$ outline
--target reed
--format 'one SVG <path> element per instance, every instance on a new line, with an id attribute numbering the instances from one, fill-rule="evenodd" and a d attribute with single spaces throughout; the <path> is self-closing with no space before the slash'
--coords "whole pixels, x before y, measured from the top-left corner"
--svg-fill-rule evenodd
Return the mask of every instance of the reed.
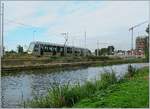
<path id="1" fill-rule="evenodd" d="M 49 88 L 47 96 L 38 98 L 31 101 L 29 105 L 31 107 L 35 107 L 54 108 L 67 107 L 71 107 L 76 103 L 82 99 L 84 98 L 88 98 L 92 96 L 96 91 L 104 89 L 108 86 L 117 82 L 117 79 L 114 72 L 111 73 L 107 72 L 105 73 L 103 73 L 100 75 L 101 79 L 97 80 L 94 81 L 96 82 L 87 81 L 82 85 L 78 84 L 80 83 L 73 85 L 73 86 L 68 83 L 69 84 L 61 85 L 61 84 L 56 82 L 52 84 L 50 90 Z"/>

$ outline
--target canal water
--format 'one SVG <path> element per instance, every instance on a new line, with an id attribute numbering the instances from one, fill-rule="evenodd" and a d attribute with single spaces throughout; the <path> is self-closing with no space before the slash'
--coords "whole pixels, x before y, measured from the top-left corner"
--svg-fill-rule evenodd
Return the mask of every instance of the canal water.
<path id="1" fill-rule="evenodd" d="M 14 107 L 12 108 L 19 107 L 23 107 L 24 102 L 28 102 L 27 101 L 32 99 L 35 97 L 42 96 L 46 95 L 47 90 L 48 90 L 53 82 L 58 82 L 62 84 L 64 84 L 70 82 L 70 84 L 83 83 L 88 80 L 92 81 L 93 80 L 100 78 L 100 74 L 107 71 L 110 72 L 115 71 L 117 77 L 120 78 L 127 72 L 128 64 L 123 64 L 119 65 L 107 66 L 90 67 L 67 69 L 47 70 L 49 69 L 43 70 L 38 70 L 14 72 L 6 74 L 1 77 L 1 86 L 2 90 L 1 94 L 2 98 L 2 107 L 8 107 L 6 108 Z M 146 66 L 148 66 L 148 63 L 137 63 L 131 65 L 135 67 L 136 68 L 140 68 Z"/>

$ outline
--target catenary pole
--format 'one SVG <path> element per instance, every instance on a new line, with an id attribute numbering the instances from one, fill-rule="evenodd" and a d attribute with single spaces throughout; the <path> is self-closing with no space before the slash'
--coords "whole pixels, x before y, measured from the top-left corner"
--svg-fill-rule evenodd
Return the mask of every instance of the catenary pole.
<path id="1" fill-rule="evenodd" d="M 85 57 L 87 55 L 86 52 L 87 52 L 86 49 L 86 30 L 85 33 Z"/>
<path id="2" fill-rule="evenodd" d="M 0 55 L 2 58 L 2 27 L 1 29 L 2 25 L 1 27 L 2 19 L 1 21 L 2 17 L 2 13 L 1 0 L 0 1 Z"/>
<path id="3" fill-rule="evenodd" d="M 2 14 L 2 20 L 1 18 L 2 22 L 2 29 L 1 27 L 2 31 L 1 29 L 2 34 L 2 38 L 0 39 L 2 39 L 2 43 L 1 47 L 2 53 L 1 51 L 2 55 L 3 58 L 4 53 L 4 3 L 2 3 L 2 11 L 1 16 Z"/>
<path id="4" fill-rule="evenodd" d="M 98 54 L 99 50 L 99 41 L 97 39 L 97 57 L 99 53 Z"/>

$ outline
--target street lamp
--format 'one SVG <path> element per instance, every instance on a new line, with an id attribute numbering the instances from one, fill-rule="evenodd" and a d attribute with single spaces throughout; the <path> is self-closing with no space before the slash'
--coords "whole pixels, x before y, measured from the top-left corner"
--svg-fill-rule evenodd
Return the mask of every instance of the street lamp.
<path id="1" fill-rule="evenodd" d="M 65 39 L 64 48 L 64 55 L 66 55 L 66 46 L 68 39 L 68 32 L 64 33 L 61 33 L 61 35 L 63 35 Z"/>

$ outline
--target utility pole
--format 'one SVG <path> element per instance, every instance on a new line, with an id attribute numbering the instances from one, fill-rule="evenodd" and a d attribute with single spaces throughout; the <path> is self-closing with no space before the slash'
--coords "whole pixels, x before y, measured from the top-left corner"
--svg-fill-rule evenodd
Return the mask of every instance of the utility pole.
<path id="1" fill-rule="evenodd" d="M 99 41 L 97 39 L 97 57 L 99 53 Z"/>
<path id="2" fill-rule="evenodd" d="M 4 53 L 4 3 L 2 3 L 2 7 L 1 12 L 2 10 L 1 15 L 1 21 L 2 25 L 1 29 L 1 33 L 2 37 L 1 35 L 2 39 L 1 37 L 2 41 L 1 48 L 1 57 L 3 57 Z M 0 5 L 1 5 L 1 4 L 0 3 Z"/>
<path id="3" fill-rule="evenodd" d="M 64 55 L 66 55 L 66 50 L 67 52 L 66 47 L 66 46 L 68 39 L 68 32 L 64 33 L 60 33 L 65 36 L 64 39 L 65 37 L 64 49 Z"/>
<path id="4" fill-rule="evenodd" d="M 73 38 L 74 37 L 70 38 L 70 40 L 72 48 L 72 56 L 74 54 L 73 51 L 74 43 Z"/>
<path id="5" fill-rule="evenodd" d="M 68 31 L 66 34 L 66 39 L 65 50 L 65 54 L 67 54 L 67 50 L 66 46 L 68 41 Z"/>
<path id="6" fill-rule="evenodd" d="M 0 55 L 2 58 L 2 33 L 1 35 L 2 31 L 1 33 L 2 28 L 1 30 L 1 25 L 2 19 L 1 21 L 2 15 L 1 9 L 2 10 L 1 4 L 1 0 L 0 1 Z"/>
<path id="7" fill-rule="evenodd" d="M 86 51 L 87 53 L 86 48 L 86 30 L 84 36 L 85 34 L 85 57 L 86 55 Z"/>

